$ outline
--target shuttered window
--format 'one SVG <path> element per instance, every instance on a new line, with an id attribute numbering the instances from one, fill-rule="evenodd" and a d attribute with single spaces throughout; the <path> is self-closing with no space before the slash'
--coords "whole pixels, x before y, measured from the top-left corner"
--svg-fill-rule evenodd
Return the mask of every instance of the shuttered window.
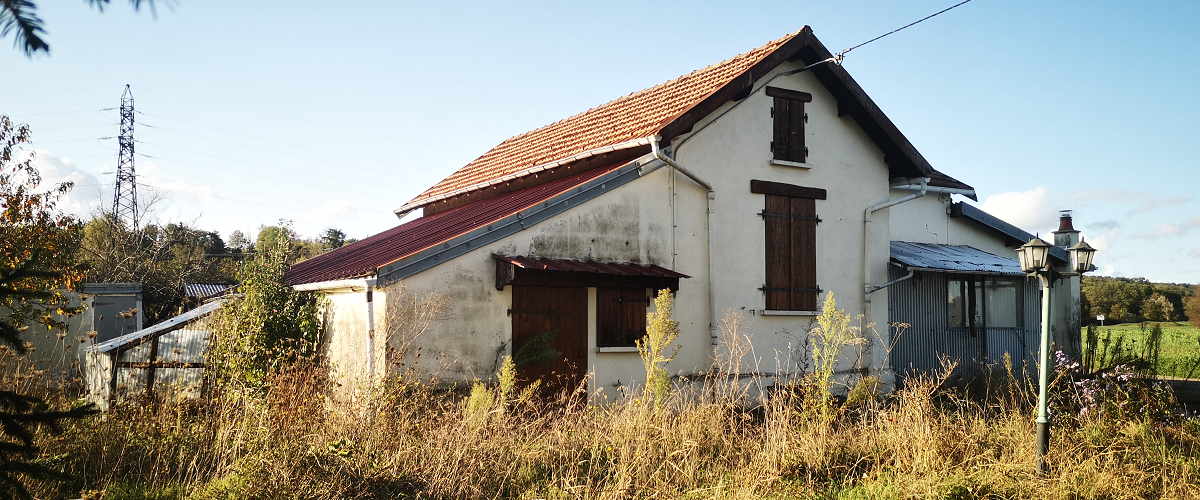
<path id="1" fill-rule="evenodd" d="M 766 309 L 771 310 L 786 310 L 815 311 L 819 292 L 816 277 L 816 229 L 818 220 L 813 199 L 766 195 L 765 208 L 763 214 L 766 239 L 766 282 L 763 288 L 766 298 Z"/>
<path id="2" fill-rule="evenodd" d="M 817 297 L 821 291 L 817 281 L 816 248 L 816 229 L 820 221 L 816 208 L 816 200 L 826 200 L 826 190 L 759 180 L 751 180 L 751 192 L 765 195 L 764 210 L 759 214 L 763 219 L 765 239 L 765 282 L 761 289 L 765 296 L 766 310 L 796 311 L 815 311 L 817 307 Z"/>
<path id="3" fill-rule="evenodd" d="M 646 333 L 646 321 L 647 307 L 650 300 L 646 288 L 597 288 L 597 347 L 634 347 L 636 340 L 642 338 Z"/>
<path id="4" fill-rule="evenodd" d="M 807 157 L 807 149 L 805 143 L 805 124 L 807 120 L 807 116 L 804 111 L 804 102 L 811 102 L 811 95 L 807 93 L 772 87 L 767 87 L 766 94 L 774 99 L 772 108 L 773 132 L 771 147 L 773 154 L 773 159 L 791 162 L 804 163 Z"/>

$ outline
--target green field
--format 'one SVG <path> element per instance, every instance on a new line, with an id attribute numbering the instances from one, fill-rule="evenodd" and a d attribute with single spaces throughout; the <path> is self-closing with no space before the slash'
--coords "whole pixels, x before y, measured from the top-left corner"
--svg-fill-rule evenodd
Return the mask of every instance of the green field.
<path id="1" fill-rule="evenodd" d="M 1191 378 L 1200 378 L 1200 335 L 1200 328 L 1196 328 L 1185 322 L 1175 323 L 1166 322 L 1161 323 L 1162 335 L 1159 345 L 1157 363 L 1152 366 L 1154 372 L 1162 376 L 1185 377 L 1191 373 Z M 1150 363 L 1153 358 L 1152 349 L 1146 348 L 1154 323 L 1128 323 L 1117 325 L 1098 327 L 1095 356 L 1100 367 L 1111 365 L 1112 358 L 1125 359 L 1136 357 Z M 1087 345 L 1087 334 L 1085 330 L 1084 338 Z M 1092 346 L 1088 345 L 1084 348 L 1089 350 Z"/>

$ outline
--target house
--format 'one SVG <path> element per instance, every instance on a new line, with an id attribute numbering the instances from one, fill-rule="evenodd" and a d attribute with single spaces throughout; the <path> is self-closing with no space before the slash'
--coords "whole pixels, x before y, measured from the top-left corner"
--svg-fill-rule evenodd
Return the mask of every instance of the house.
<path id="1" fill-rule="evenodd" d="M 1028 359 L 1037 327 L 1037 288 L 1016 270 L 1013 249 L 1032 236 L 955 198 L 976 200 L 974 188 L 933 168 L 807 27 L 744 54 L 507 140 L 395 210 L 399 217 L 420 209 L 422 217 L 291 267 L 288 279 L 295 289 L 327 293 L 325 350 L 342 387 L 362 386 L 408 369 L 449 382 L 489 377 L 502 355 L 519 352 L 529 343 L 545 343 L 561 354 L 555 360 L 521 367 L 522 377 L 570 383 L 583 380 L 612 396 L 640 382 L 643 370 L 634 342 L 645 330 L 645 317 L 654 289 L 676 291 L 675 317 L 680 323 L 679 352 L 668 368 L 680 376 L 708 372 L 721 341 L 720 322 L 728 310 L 741 315 L 757 356 L 750 370 L 786 378 L 800 375 L 808 364 L 808 333 L 825 294 L 833 293 L 840 307 L 878 327 L 863 351 L 863 365 L 890 381 L 895 373 L 929 368 L 940 352 L 976 361 L 1012 347 L 1014 360 Z M 891 323 L 911 324 L 892 349 Z M 1057 332 L 1069 332 L 1071 313 L 1064 309 Z M 1062 240 L 1078 238 L 1067 225 Z"/>

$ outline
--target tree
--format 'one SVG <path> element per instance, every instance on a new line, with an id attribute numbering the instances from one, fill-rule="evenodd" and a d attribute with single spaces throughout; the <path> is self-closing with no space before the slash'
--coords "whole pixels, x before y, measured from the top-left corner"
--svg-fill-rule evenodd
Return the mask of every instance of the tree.
<path id="1" fill-rule="evenodd" d="M 277 226 L 261 226 L 255 248 L 258 253 L 264 253 L 269 249 L 274 248 L 284 241 L 289 252 L 289 265 L 321 254 L 330 249 L 324 242 L 324 238 L 329 235 L 331 229 L 336 233 L 332 236 L 343 238 L 343 243 L 345 235 L 339 230 L 330 228 L 326 230 L 321 238 L 315 239 L 302 239 L 292 230 L 291 221 L 286 219 L 280 219 Z"/>
<path id="2" fill-rule="evenodd" d="M 184 283 L 194 282 L 211 283 L 232 283 L 237 270 L 233 259 L 214 259 L 210 255 L 226 253 L 226 245 L 217 233 L 193 227 L 185 223 L 157 223 L 138 228 L 130 227 L 111 213 L 103 212 L 94 216 L 85 227 L 79 258 L 89 265 L 87 280 L 95 282 L 142 282 L 143 294 L 143 307 L 146 320 L 151 325 L 179 313 L 186 300 L 183 290 Z"/>
<path id="3" fill-rule="evenodd" d="M 249 256 L 238 273 L 238 296 L 224 304 L 224 320 L 216 329 L 214 342 L 209 351 L 209 363 L 204 375 L 218 387 L 259 384 L 269 372 L 280 364 L 315 355 L 321 329 L 321 320 L 318 313 L 318 296 L 311 292 L 296 292 L 285 280 L 293 250 L 290 239 L 273 238 L 274 243 Z M 284 224 L 278 227 L 283 234 L 291 234 L 291 226 Z"/>
<path id="4" fill-rule="evenodd" d="M 342 247 L 346 244 L 346 234 L 339 229 L 330 227 L 325 229 L 321 234 L 319 241 L 326 250 L 330 250 Z"/>
<path id="5" fill-rule="evenodd" d="M 1142 309 L 1143 317 L 1149 321 L 1169 321 L 1173 315 L 1174 309 L 1172 303 L 1163 295 L 1159 293 L 1154 293 L 1143 302 Z"/>
<path id="6" fill-rule="evenodd" d="M 65 317 L 80 312 L 81 306 L 73 306 L 67 291 L 83 278 L 83 269 L 74 259 L 74 252 L 79 242 L 80 224 L 75 218 L 59 211 L 56 206 L 58 199 L 73 187 L 71 182 L 59 184 L 48 191 L 37 192 L 41 179 L 30 154 L 24 161 L 16 161 L 19 146 L 28 141 L 30 132 L 27 126 L 14 127 L 7 116 L 0 116 L 0 228 L 0 308 L 8 313 L 0 316 L 0 341 L 21 354 L 28 349 L 20 334 L 32 323 L 42 324 L 48 329 L 66 329 Z M 37 456 L 33 429 L 44 424 L 54 430 L 61 421 L 94 413 L 91 404 L 66 411 L 49 411 L 44 401 L 36 397 L 0 389 L 0 426 L 3 430 L 3 438 L 0 442 L 0 496 L 29 498 L 29 494 L 20 481 L 20 475 L 42 478 L 62 477 L 61 473 L 29 460 Z"/>
<path id="7" fill-rule="evenodd" d="M 1192 296 L 1188 297 L 1184 300 L 1184 306 L 1185 313 L 1191 325 L 1200 328 L 1200 286 L 1197 286 Z"/>
<path id="8" fill-rule="evenodd" d="M 230 235 L 229 241 L 227 247 L 232 250 L 245 251 L 251 248 L 252 244 L 240 230 L 235 230 Z"/>
<path id="9" fill-rule="evenodd" d="M 14 46 L 28 57 L 32 57 L 36 52 L 49 53 L 49 45 L 42 37 L 45 33 L 42 20 L 36 15 L 36 4 L 31 0 L 0 0 L 0 37 L 7 36 L 10 32 L 14 32 Z M 139 10 L 143 4 L 147 4 L 155 15 L 154 0 L 129 0 L 135 10 Z M 111 0 L 87 0 L 89 4 L 101 11 L 109 4 Z"/>

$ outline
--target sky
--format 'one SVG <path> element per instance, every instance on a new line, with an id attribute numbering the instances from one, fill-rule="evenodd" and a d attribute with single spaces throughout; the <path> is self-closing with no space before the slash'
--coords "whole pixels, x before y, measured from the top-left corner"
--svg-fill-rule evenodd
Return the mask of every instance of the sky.
<path id="1" fill-rule="evenodd" d="M 33 128 L 32 150 L 46 182 L 74 181 L 77 185 L 62 207 L 84 217 L 112 204 L 120 99 L 127 83 L 135 97 L 138 190 L 151 220 L 185 222 L 229 236 L 235 229 L 254 236 L 262 225 L 290 219 L 300 236 L 311 237 L 332 226 L 360 239 L 398 224 L 392 210 L 505 139 L 747 51 L 808 25 L 830 50 L 850 47 L 958 2 L 869 0 L 765 2 L 314 2 L 158 1 L 156 13 L 116 0 L 101 13 L 82 2 L 37 2 L 52 52 L 29 58 L 11 47 L 11 35 L 0 42 L 0 113 Z M 1194 146 L 1200 134 L 1200 2 L 974 0 L 956 9 L 848 53 L 844 66 L 934 167 L 977 188 L 981 208 L 1031 232 L 1047 233 L 1057 227 L 1058 210 L 1070 208 L 1087 241 L 1097 248 L 1098 274 L 1200 284 L 1200 177 Z"/>

